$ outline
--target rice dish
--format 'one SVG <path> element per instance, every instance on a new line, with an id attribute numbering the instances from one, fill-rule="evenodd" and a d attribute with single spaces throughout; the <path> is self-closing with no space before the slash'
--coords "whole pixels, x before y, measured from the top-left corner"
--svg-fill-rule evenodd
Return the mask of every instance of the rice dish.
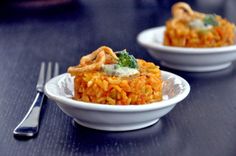
<path id="1" fill-rule="evenodd" d="M 81 58 L 79 65 L 72 67 L 68 67 L 68 72 L 73 76 L 75 76 L 74 83 L 74 88 L 75 94 L 73 98 L 76 100 L 95 103 L 115 105 L 136 105 L 145 104 L 153 102 L 162 100 L 162 84 L 161 73 L 159 67 L 152 63 L 139 59 L 134 58 L 133 56 L 128 54 L 126 51 L 122 51 L 114 53 L 113 50 L 108 47 L 103 46 L 99 48 L 90 54 Z"/>
<path id="2" fill-rule="evenodd" d="M 235 25 L 226 20 L 219 16 L 214 14 L 205 14 L 198 12 L 192 10 L 188 4 L 181 2 L 175 4 L 172 9 L 173 18 L 166 22 L 166 30 L 164 36 L 164 45 L 170 46 L 183 47 L 200 47 L 198 48 L 207 47 L 220 47 L 235 44 Z"/>

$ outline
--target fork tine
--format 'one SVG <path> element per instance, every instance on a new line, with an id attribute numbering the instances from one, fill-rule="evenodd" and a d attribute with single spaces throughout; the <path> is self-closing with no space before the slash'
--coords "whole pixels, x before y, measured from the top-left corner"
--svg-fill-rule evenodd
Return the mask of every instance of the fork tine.
<path id="1" fill-rule="evenodd" d="M 41 64 L 39 76 L 38 81 L 36 87 L 37 90 L 42 91 L 43 89 L 44 80 L 45 74 L 45 62 L 42 62 Z"/>
<path id="2" fill-rule="evenodd" d="M 57 76 L 59 73 L 59 64 L 60 63 L 56 62 L 54 68 L 54 72 L 53 77 Z"/>
<path id="3" fill-rule="evenodd" d="M 52 62 L 49 62 L 48 64 L 46 77 L 45 83 L 46 82 L 51 79 L 52 73 Z"/>

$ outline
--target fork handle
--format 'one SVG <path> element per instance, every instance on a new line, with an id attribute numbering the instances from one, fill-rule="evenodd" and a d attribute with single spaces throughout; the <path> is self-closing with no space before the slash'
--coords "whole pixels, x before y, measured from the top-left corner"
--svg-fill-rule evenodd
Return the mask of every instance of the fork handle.
<path id="1" fill-rule="evenodd" d="M 38 91 L 34 100 L 30 108 L 27 113 L 23 119 L 19 124 L 13 131 L 14 135 L 21 136 L 31 137 L 38 133 L 39 125 L 39 121 L 41 109 L 44 97 L 44 93 L 39 91 Z"/>

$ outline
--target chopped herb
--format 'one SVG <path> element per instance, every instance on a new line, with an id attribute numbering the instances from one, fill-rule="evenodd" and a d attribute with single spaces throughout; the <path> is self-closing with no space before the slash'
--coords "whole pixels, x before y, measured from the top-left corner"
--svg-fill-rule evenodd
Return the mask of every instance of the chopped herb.
<path id="1" fill-rule="evenodd" d="M 121 67 L 137 68 L 138 68 L 138 66 L 137 61 L 133 55 L 129 55 L 127 51 L 126 50 L 120 51 L 116 52 L 116 56 L 117 55 L 119 59 L 118 61 L 118 65 Z"/>
<path id="2" fill-rule="evenodd" d="M 120 66 L 117 64 L 115 64 L 114 67 L 114 69 L 118 69 Z"/>
<path id="3" fill-rule="evenodd" d="M 218 26 L 219 24 L 217 20 L 216 19 L 216 15 L 210 14 L 209 14 L 205 16 L 203 20 L 204 24 L 207 25 Z"/>

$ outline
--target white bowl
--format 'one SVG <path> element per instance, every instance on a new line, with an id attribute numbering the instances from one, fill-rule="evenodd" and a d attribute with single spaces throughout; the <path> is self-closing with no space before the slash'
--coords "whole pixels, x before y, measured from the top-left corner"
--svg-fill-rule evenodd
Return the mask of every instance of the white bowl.
<path id="1" fill-rule="evenodd" d="M 125 106 L 119 105 L 110 105 L 90 103 L 79 101 L 74 100 L 70 98 L 63 96 L 59 87 L 58 82 L 67 77 L 67 74 L 63 74 L 56 77 L 47 82 L 45 86 L 45 93 L 47 97 L 55 101 L 62 111 L 71 117 L 74 118 L 77 123 L 86 127 L 100 130 L 115 131 L 122 131 L 133 130 L 143 128 L 151 125 L 157 122 L 159 119 L 161 117 L 168 113 L 176 104 L 184 99 L 188 95 L 190 91 L 190 87 L 187 81 L 180 77 L 174 74 L 168 72 L 162 71 L 162 76 L 165 83 L 163 83 L 163 101 L 142 105 L 129 105 Z"/>
<path id="2" fill-rule="evenodd" d="M 186 71 L 199 72 L 215 71 L 229 67 L 232 63 L 232 61 L 236 59 L 236 45 L 222 47 L 216 48 L 189 48 L 175 47 L 167 46 L 163 45 L 163 40 L 165 28 L 163 25 L 162 27 L 158 27 L 145 30 L 137 36 L 137 40 L 139 44 L 146 48 L 150 55 L 159 60 L 160 60 L 162 65 L 175 69 Z"/>

